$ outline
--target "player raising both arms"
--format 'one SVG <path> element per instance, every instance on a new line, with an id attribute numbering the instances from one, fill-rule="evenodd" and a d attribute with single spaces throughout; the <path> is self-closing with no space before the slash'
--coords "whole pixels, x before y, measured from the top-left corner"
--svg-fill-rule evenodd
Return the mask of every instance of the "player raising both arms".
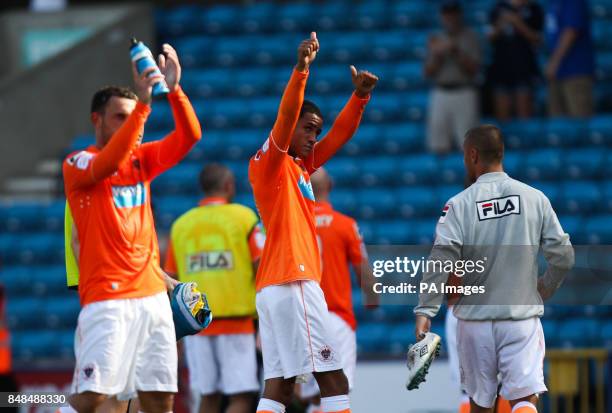
<path id="1" fill-rule="evenodd" d="M 323 412 L 350 412 L 347 381 L 330 327 L 328 310 L 320 285 L 321 273 L 314 215 L 314 197 L 309 176 L 335 154 L 338 149 L 351 138 L 358 126 L 365 106 L 378 78 L 372 74 L 351 68 L 355 91 L 323 140 L 316 142 L 323 123 L 321 112 L 313 103 L 304 100 L 304 93 L 310 65 L 320 49 L 315 32 L 299 45 L 297 63 L 282 98 L 277 119 L 268 138 L 262 147 L 250 161 L 249 178 L 254 191 L 255 201 L 266 229 L 266 242 L 256 278 L 256 304 L 259 317 L 264 365 L 265 390 L 257 408 L 259 413 L 282 413 L 292 397 L 296 377 L 313 372 L 321 391 Z"/>
<path id="2" fill-rule="evenodd" d="M 191 105 L 179 85 L 181 70 L 176 52 L 167 44 L 158 64 L 170 90 L 169 97 L 176 129 L 162 140 L 140 145 L 140 139 L 150 108 L 152 86 L 162 76 L 150 76 L 151 69 L 139 76 L 133 67 L 136 94 L 124 88 L 108 87 L 96 93 L 92 101 L 91 118 L 95 128 L 96 145 L 68 156 L 63 165 L 65 191 L 78 235 L 79 294 L 82 307 L 79 317 L 75 342 L 76 363 L 70 403 L 79 413 L 92 412 L 109 396 L 117 396 L 121 399 L 133 398 L 138 393 L 141 410 L 148 413 L 164 413 L 172 410 L 173 395 L 177 390 L 177 358 L 175 334 L 165 276 L 159 265 L 159 252 L 150 201 L 150 182 L 157 176 L 180 161 L 201 136 L 201 128 Z"/>

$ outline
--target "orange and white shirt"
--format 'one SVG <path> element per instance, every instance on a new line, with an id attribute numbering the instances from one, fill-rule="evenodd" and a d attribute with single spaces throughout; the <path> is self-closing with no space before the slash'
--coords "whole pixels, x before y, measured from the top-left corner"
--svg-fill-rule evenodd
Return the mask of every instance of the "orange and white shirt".
<path id="1" fill-rule="evenodd" d="M 277 118 L 271 133 L 260 150 L 251 158 L 249 166 L 249 179 L 253 189 L 255 201 L 266 232 L 266 242 L 256 279 L 256 291 L 270 285 L 277 285 L 300 280 L 312 280 L 320 282 L 321 274 L 314 218 L 314 206 L 315 200 L 310 181 L 310 174 L 332 157 L 340 147 L 352 137 L 360 122 L 362 114 L 369 97 L 362 99 L 353 94 L 324 139 L 316 143 L 311 155 L 305 160 L 294 158 L 287 153 L 292 139 L 304 98 L 304 94 L 308 73 L 294 70 L 282 98 Z"/>
<path id="2" fill-rule="evenodd" d="M 180 89 L 168 95 L 173 112 L 176 127 L 174 131 L 161 140 L 137 146 L 140 135 L 150 111 L 150 107 L 139 102 L 124 124 L 112 137 L 103 149 L 92 147 L 69 155 L 63 163 L 64 186 L 66 195 L 78 234 L 80 249 L 78 260 L 80 273 L 79 290 L 81 305 L 103 300 L 143 297 L 153 295 L 166 289 L 160 264 L 158 243 L 151 206 L 150 183 L 154 178 L 180 161 L 201 136 L 201 127 L 186 95 Z"/>
<path id="3" fill-rule="evenodd" d="M 357 324 L 353 309 L 351 290 L 351 278 L 349 265 L 358 268 L 367 257 L 366 251 L 357 224 L 354 219 L 334 210 L 328 202 L 317 202 L 315 206 L 315 218 L 321 258 L 322 271 L 321 288 L 323 290 L 329 311 L 336 313 L 341 318 L 355 331 Z"/>

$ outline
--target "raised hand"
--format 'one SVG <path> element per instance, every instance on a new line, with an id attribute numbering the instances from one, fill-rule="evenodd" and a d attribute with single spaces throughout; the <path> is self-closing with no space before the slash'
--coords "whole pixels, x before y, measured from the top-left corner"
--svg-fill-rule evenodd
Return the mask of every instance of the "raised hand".
<path id="1" fill-rule="evenodd" d="M 308 69 L 310 64 L 315 60 L 317 53 L 319 49 L 319 43 L 315 32 L 311 32 L 310 38 L 306 40 L 302 41 L 298 48 L 297 64 L 296 66 L 297 70 L 303 72 Z"/>
<path id="2" fill-rule="evenodd" d="M 350 67 L 352 78 L 353 83 L 355 87 L 355 92 L 358 97 L 363 98 L 367 97 L 371 92 L 374 88 L 378 81 L 378 77 L 370 72 L 366 71 L 358 71 L 355 67 L 351 65 Z"/>
<path id="3" fill-rule="evenodd" d="M 158 63 L 161 73 L 165 76 L 165 80 L 170 91 L 173 92 L 178 88 L 181 76 L 181 68 L 176 50 L 168 44 L 164 44 L 162 47 L 163 53 L 158 56 Z"/>
<path id="4" fill-rule="evenodd" d="M 150 75 L 157 69 L 154 67 L 152 67 L 143 71 L 141 74 L 138 74 L 136 67 L 136 63 L 132 62 L 132 68 L 133 76 L 135 87 L 135 91 L 138 97 L 139 101 L 145 104 L 150 104 L 151 100 L 152 89 L 153 85 L 159 81 L 164 79 L 163 75 L 155 74 L 157 75 Z"/>

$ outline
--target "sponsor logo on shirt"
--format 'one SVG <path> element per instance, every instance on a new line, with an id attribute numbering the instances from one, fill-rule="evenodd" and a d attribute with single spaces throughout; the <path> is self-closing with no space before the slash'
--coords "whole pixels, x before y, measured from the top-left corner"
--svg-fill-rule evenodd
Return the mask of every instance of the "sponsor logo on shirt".
<path id="1" fill-rule="evenodd" d="M 86 170 L 89 165 L 90 161 L 94 158 L 94 154 L 86 151 L 82 151 L 67 159 L 67 163 L 72 166 L 76 166 L 77 169 Z"/>
<path id="2" fill-rule="evenodd" d="M 495 219 L 514 214 L 520 214 L 520 198 L 517 194 L 505 197 L 492 199 L 484 201 L 480 201 L 476 203 L 478 216 L 479 220 Z"/>
<path id="3" fill-rule="evenodd" d="M 306 181 L 306 180 L 303 175 L 300 175 L 300 177 L 298 181 L 298 186 L 304 198 L 311 199 L 309 200 L 315 201 L 315 198 L 310 180 Z"/>
<path id="4" fill-rule="evenodd" d="M 196 273 L 211 270 L 230 270 L 234 268 L 232 251 L 207 251 L 193 254 L 187 256 L 187 265 L 186 269 L 187 273 Z"/>
<path id="5" fill-rule="evenodd" d="M 143 183 L 139 183 L 135 185 L 125 186 L 112 186 L 112 192 L 114 203 L 117 208 L 131 208 L 140 206 L 144 204 L 146 200 L 146 192 Z"/>

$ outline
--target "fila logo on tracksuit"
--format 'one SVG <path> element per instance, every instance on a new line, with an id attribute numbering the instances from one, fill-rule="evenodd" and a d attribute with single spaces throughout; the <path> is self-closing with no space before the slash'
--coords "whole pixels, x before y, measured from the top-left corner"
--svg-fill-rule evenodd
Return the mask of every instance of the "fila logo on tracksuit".
<path id="1" fill-rule="evenodd" d="M 478 216 L 479 220 L 495 219 L 514 214 L 520 214 L 520 198 L 517 194 L 505 197 L 492 199 L 484 201 L 480 201 L 476 203 Z"/>

